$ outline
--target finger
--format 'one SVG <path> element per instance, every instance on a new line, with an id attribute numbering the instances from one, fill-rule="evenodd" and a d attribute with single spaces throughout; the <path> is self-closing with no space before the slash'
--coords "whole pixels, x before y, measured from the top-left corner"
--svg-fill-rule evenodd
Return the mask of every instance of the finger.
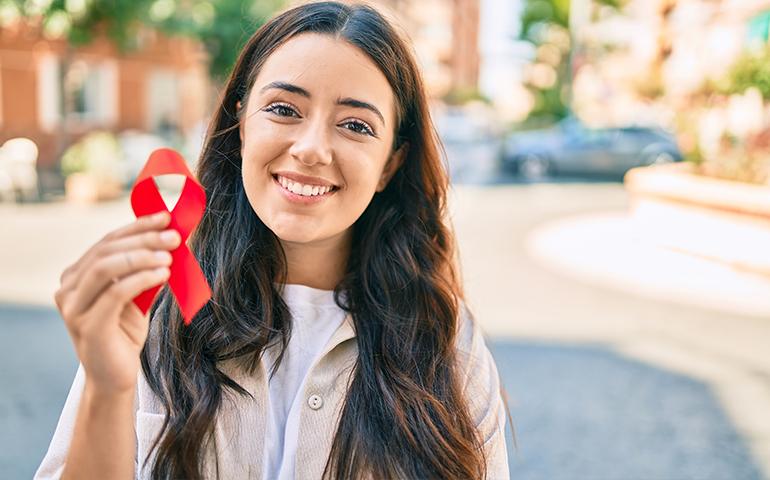
<path id="1" fill-rule="evenodd" d="M 64 271 L 60 280 L 62 287 L 71 287 L 77 282 L 72 282 L 72 277 L 77 277 L 84 265 L 88 264 L 92 260 L 94 256 L 98 256 L 105 244 L 110 243 L 115 240 L 149 231 L 157 230 L 165 228 L 169 223 L 171 218 L 169 212 L 159 212 L 152 215 L 147 215 L 140 217 L 133 222 L 108 233 L 99 241 L 87 250 L 80 258 L 77 262 Z"/>
<path id="2" fill-rule="evenodd" d="M 94 264 L 102 258 L 117 253 L 140 249 L 159 250 L 172 250 L 181 244 L 181 237 L 176 230 L 171 229 L 160 232 L 156 230 L 147 231 L 111 241 L 100 246 L 89 259 L 84 259 L 82 264 L 79 269 L 79 274 L 71 277 L 63 288 L 69 290 L 74 290 L 78 288 L 86 274 L 92 270 Z"/>
<path id="3" fill-rule="evenodd" d="M 128 336 L 137 344 L 143 343 L 147 336 L 149 328 L 150 316 L 142 313 L 140 309 L 132 302 L 124 307 L 120 315 L 119 324 L 127 336 Z"/>
<path id="4" fill-rule="evenodd" d="M 150 230 L 155 230 L 163 228 L 168 225 L 171 218 L 169 212 L 165 211 L 150 215 L 146 215 L 139 217 L 134 221 L 105 235 L 104 239 L 109 241 L 133 235 Z"/>
<path id="5" fill-rule="evenodd" d="M 66 268 L 63 272 L 60 278 L 60 285 L 54 295 L 55 302 L 60 312 L 64 312 L 64 307 L 68 302 L 69 297 L 74 290 L 74 281 L 75 277 L 73 271 L 75 267 L 73 265 Z"/>
<path id="6" fill-rule="evenodd" d="M 102 252 L 106 256 L 114 253 L 136 249 L 167 250 L 172 250 L 179 246 L 181 239 L 180 233 L 173 229 L 158 231 L 147 231 L 112 241 L 104 245 Z"/>
<path id="7" fill-rule="evenodd" d="M 158 267 L 169 267 L 173 259 L 168 251 L 160 250 L 138 249 L 134 250 L 117 252 L 97 260 L 87 272 L 75 291 L 71 311 L 76 315 L 89 309 L 97 297 L 116 280 L 143 270 L 151 270 Z"/>
<path id="8" fill-rule="evenodd" d="M 170 275 L 170 270 L 166 267 L 161 267 L 151 270 L 142 270 L 129 275 L 112 284 L 99 296 L 85 315 L 89 322 L 102 322 L 106 319 L 113 319 L 119 321 L 123 308 L 139 294 L 148 289 L 164 283 Z"/>

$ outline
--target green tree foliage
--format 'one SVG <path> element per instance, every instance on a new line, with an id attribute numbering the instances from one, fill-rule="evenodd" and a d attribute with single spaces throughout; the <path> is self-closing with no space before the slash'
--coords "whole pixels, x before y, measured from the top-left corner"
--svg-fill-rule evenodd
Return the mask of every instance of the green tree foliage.
<path id="1" fill-rule="evenodd" d="M 567 102 L 567 86 L 569 82 L 569 55 L 570 41 L 568 32 L 570 0 L 526 0 L 521 18 L 521 39 L 530 42 L 536 47 L 546 46 L 545 50 L 538 47 L 532 65 L 539 66 L 529 72 L 550 72 L 554 80 L 543 83 L 532 74 L 527 84 L 535 99 L 534 107 L 530 115 L 530 122 L 536 124 L 549 123 L 564 117 L 568 113 Z M 550 58 L 543 58 L 543 51 L 551 51 Z M 553 52 L 558 52 L 555 56 Z"/>
<path id="2" fill-rule="evenodd" d="M 523 13 L 521 19 L 521 38 L 532 41 L 539 45 L 538 32 L 539 24 L 555 24 L 565 28 L 569 27 L 569 17 L 571 4 L 570 0 L 525 0 Z M 627 0 L 593 0 L 592 4 L 598 6 L 603 6 L 615 9 L 619 9 L 625 4 Z"/>
<path id="3" fill-rule="evenodd" d="M 539 36 L 538 27 L 542 24 L 555 24 L 568 28 L 570 0 L 526 0 L 521 19 L 521 26 L 522 38 L 532 41 L 534 43 L 539 44 Z"/>
<path id="4" fill-rule="evenodd" d="M 727 78 L 723 89 L 725 93 L 733 93 L 742 94 L 749 88 L 754 87 L 758 88 L 765 100 L 770 99 L 770 48 L 765 47 L 759 50 L 745 52 L 733 65 L 727 74 Z"/>
<path id="5" fill-rule="evenodd" d="M 16 15 L 28 18 L 41 17 L 45 33 L 55 37 L 66 37 L 73 46 L 87 44 L 101 28 L 119 49 L 127 51 L 138 47 L 137 41 L 139 29 L 148 26 L 172 35 L 183 35 L 199 39 L 210 54 L 210 71 L 213 77 L 220 79 L 227 75 L 241 47 L 253 32 L 275 11 L 283 6 L 284 0 L 256 0 L 249 2 L 242 0 L 0 0 L 0 29 L 4 18 Z"/>
<path id="6" fill-rule="evenodd" d="M 228 74 L 245 42 L 274 12 L 283 6 L 285 0 L 262 0 L 247 2 L 240 0 L 215 0 L 201 1 L 176 3 L 188 3 L 187 8 L 178 8 L 173 15 L 160 22 L 162 29 L 167 32 L 191 36 L 202 41 L 211 57 L 211 74 L 220 79 Z"/>
<path id="7" fill-rule="evenodd" d="M 540 82 L 536 80 L 543 75 L 535 75 L 533 80 L 527 83 L 535 98 L 535 105 L 529 117 L 534 124 L 548 123 L 564 117 L 570 111 L 568 106 L 571 83 L 571 75 L 572 41 L 569 29 L 571 0 L 525 0 L 521 20 L 520 39 L 535 45 L 537 54 L 533 60 L 533 65 L 539 64 L 537 72 L 542 73 L 550 68 L 555 75 L 555 81 Z M 590 8 L 601 6 L 616 9 L 623 7 L 625 0 L 594 0 L 585 4 Z"/>

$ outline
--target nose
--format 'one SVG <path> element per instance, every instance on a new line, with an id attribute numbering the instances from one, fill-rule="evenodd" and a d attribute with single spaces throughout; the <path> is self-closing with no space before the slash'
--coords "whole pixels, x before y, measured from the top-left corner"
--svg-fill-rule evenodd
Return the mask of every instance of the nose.
<path id="1" fill-rule="evenodd" d="M 306 122 L 305 126 L 289 150 L 289 154 L 294 158 L 307 166 L 320 165 L 328 165 L 332 159 L 332 151 L 331 144 L 329 140 L 329 132 L 323 123 L 320 119 L 313 122 Z"/>

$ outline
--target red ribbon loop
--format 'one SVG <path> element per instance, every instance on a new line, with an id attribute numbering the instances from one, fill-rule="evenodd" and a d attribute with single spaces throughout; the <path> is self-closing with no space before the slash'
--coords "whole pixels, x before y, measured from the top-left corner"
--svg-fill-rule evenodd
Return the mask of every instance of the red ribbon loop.
<path id="1" fill-rule="evenodd" d="M 153 179 L 154 176 L 169 174 L 180 174 L 186 177 L 184 186 L 176 205 L 171 212 L 171 220 L 168 228 L 176 229 L 181 234 L 181 244 L 171 252 L 172 261 L 168 283 L 179 305 L 184 318 L 185 325 L 189 325 L 193 317 L 207 302 L 211 297 L 211 289 L 197 261 L 185 243 L 202 218 L 205 209 L 206 199 L 205 191 L 192 175 L 181 155 L 172 149 L 163 148 L 154 151 L 138 176 L 130 196 L 132 208 L 137 218 L 168 210 Z M 135 304 L 145 315 L 151 306 L 161 286 L 157 285 L 143 292 L 133 299 Z"/>

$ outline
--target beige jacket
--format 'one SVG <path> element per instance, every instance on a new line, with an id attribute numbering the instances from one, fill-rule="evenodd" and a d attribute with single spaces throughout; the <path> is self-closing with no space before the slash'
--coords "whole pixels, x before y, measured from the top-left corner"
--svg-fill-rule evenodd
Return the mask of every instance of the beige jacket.
<path id="1" fill-rule="evenodd" d="M 294 477 L 298 480 L 320 479 L 326 463 L 345 396 L 349 376 L 358 352 L 352 319 L 349 314 L 332 337 L 315 364 L 310 368 L 304 388 L 306 406 L 301 413 Z M 253 395 L 254 400 L 236 395 L 227 395 L 216 420 L 214 443 L 204 464 L 206 478 L 217 478 L 217 468 L 221 479 L 249 479 L 262 480 L 263 445 L 266 428 L 267 377 L 264 363 L 254 376 L 246 376 L 225 361 L 223 370 Z M 509 479 L 506 443 L 504 434 L 505 412 L 499 391 L 500 385 L 497 368 L 484 340 L 480 326 L 464 313 L 461 317 L 457 346 L 463 369 L 464 391 L 470 403 L 471 414 L 485 441 L 484 446 L 488 461 L 488 479 Z M 68 452 L 85 378 L 81 364 L 77 372 L 47 453 L 33 478 L 42 480 L 60 478 Z M 136 396 L 135 419 L 137 454 L 136 478 L 149 480 L 153 457 L 147 462 L 146 469 L 141 467 L 163 422 L 163 410 L 140 371 Z"/>

